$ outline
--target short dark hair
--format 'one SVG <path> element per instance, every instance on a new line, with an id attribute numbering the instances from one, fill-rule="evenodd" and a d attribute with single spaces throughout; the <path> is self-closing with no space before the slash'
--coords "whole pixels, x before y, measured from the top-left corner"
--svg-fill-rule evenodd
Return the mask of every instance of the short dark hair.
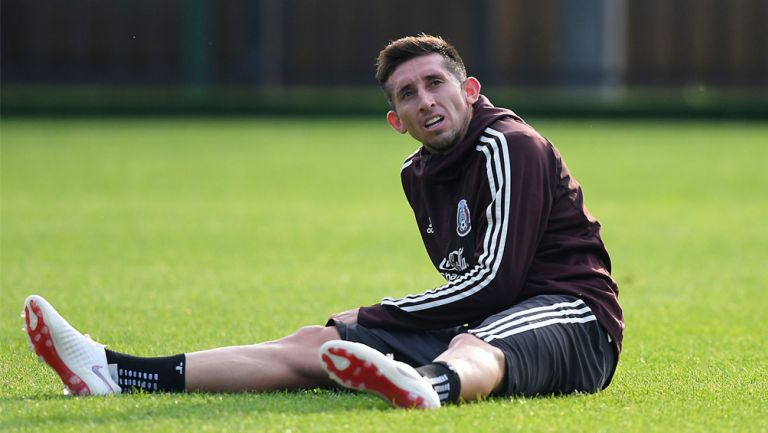
<path id="1" fill-rule="evenodd" d="M 416 57 L 432 54 L 440 54 L 444 59 L 446 69 L 461 82 L 465 81 L 467 77 L 465 65 L 456 48 L 439 36 L 435 36 L 422 33 L 416 36 L 408 36 L 390 42 L 378 55 L 376 66 L 376 77 L 389 102 L 393 106 L 392 90 L 386 85 L 390 76 L 397 67 L 403 63 Z"/>

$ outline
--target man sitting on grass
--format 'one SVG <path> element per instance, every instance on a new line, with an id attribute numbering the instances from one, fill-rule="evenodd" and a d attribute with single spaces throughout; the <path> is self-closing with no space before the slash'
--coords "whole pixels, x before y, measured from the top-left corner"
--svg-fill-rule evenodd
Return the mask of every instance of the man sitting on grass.
<path id="1" fill-rule="evenodd" d="M 379 303 L 333 315 L 325 326 L 307 326 L 280 340 L 153 358 L 137 357 L 109 350 L 73 329 L 45 299 L 33 294 L 25 302 L 26 331 L 34 351 L 59 375 L 69 392 L 82 395 L 113 394 L 137 390 L 168 392 L 194 391 L 213 392 L 262 391 L 340 386 L 375 393 L 397 407 L 429 408 L 496 395 L 541 395 L 599 391 L 609 384 L 617 364 L 623 332 L 623 318 L 616 285 L 610 274 L 610 260 L 600 236 L 600 225 L 585 208 L 581 188 L 569 172 L 557 149 L 512 111 L 495 107 L 480 92 L 480 81 L 468 75 L 456 49 L 439 37 L 421 35 L 394 40 L 379 54 L 376 75 L 392 108 L 387 114 L 388 123 L 399 133 L 408 133 L 423 145 L 406 159 L 401 169 L 402 183 L 429 256 L 447 283 L 424 292 L 397 298 L 385 298 Z"/>

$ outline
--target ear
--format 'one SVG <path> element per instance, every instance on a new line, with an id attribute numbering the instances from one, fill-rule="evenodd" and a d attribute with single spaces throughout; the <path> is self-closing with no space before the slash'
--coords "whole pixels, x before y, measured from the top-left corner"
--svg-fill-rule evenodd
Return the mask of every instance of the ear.
<path id="1" fill-rule="evenodd" d="M 393 129 L 402 134 L 406 133 L 407 131 L 401 120 L 395 111 L 390 110 L 387 114 L 387 120 Z"/>
<path id="2" fill-rule="evenodd" d="M 481 86 L 480 82 L 474 77 L 468 77 L 462 85 L 466 96 L 466 100 L 470 105 L 474 103 L 479 99 Z"/>

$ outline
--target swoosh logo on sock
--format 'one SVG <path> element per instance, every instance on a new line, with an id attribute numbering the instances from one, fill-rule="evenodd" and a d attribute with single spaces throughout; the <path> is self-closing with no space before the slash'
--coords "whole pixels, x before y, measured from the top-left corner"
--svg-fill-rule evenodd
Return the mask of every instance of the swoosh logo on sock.
<path id="1" fill-rule="evenodd" d="M 100 371 L 101 368 L 104 368 L 100 365 L 93 365 L 92 368 L 93 373 L 103 381 L 109 388 L 113 393 L 118 393 L 119 391 L 114 389 L 110 383 L 111 382 L 107 381 Z"/>

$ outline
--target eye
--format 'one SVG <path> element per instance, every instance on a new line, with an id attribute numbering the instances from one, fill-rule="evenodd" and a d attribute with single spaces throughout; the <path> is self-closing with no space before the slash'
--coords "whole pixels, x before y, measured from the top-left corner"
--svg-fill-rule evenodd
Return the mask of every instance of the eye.
<path id="1" fill-rule="evenodd" d="M 434 87 L 439 85 L 442 84 L 442 80 L 437 79 L 433 79 L 430 84 Z"/>
<path id="2" fill-rule="evenodd" d="M 400 93 L 401 99 L 405 99 L 413 95 L 414 92 L 411 90 L 405 90 Z"/>

